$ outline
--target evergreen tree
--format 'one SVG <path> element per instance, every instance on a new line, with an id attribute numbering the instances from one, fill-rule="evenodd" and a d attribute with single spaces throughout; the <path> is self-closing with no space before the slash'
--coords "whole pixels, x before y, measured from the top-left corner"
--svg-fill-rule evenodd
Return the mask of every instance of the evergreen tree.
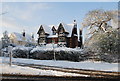
<path id="1" fill-rule="evenodd" d="M 2 43 L 2 47 L 4 48 L 8 46 L 10 44 L 10 40 L 8 36 L 8 32 L 6 31 L 3 32 Z"/>

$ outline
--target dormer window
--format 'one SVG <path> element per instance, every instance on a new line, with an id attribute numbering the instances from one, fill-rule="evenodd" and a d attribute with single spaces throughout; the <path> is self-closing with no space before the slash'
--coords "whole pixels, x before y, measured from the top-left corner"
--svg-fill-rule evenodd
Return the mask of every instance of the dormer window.
<path id="1" fill-rule="evenodd" d="M 52 28 L 52 34 L 55 35 L 56 35 L 56 30 L 54 26 Z"/>

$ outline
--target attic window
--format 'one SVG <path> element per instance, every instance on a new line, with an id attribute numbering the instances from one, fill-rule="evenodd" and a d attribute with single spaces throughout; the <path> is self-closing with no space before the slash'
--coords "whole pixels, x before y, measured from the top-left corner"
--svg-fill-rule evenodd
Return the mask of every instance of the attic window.
<path id="1" fill-rule="evenodd" d="M 41 34 L 44 34 L 42 30 Z"/>
<path id="2" fill-rule="evenodd" d="M 55 33 L 57 32 L 53 30 L 53 35 L 57 34 Z"/>
<path id="3" fill-rule="evenodd" d="M 45 38 L 40 38 L 39 42 L 40 40 L 40 44 L 41 43 L 45 42 Z"/>

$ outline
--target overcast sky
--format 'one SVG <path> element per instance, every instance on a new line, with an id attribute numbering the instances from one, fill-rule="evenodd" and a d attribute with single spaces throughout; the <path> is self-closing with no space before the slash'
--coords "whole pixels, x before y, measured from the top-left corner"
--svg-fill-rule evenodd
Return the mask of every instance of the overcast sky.
<path id="1" fill-rule="evenodd" d="M 3 31 L 7 30 L 9 33 L 14 32 L 16 32 L 21 33 L 23 29 L 29 34 L 34 33 L 36 38 L 37 38 L 37 34 L 36 34 L 40 25 L 42 24 L 51 25 L 57 25 L 61 22 L 68 24 L 72 23 L 74 19 L 77 20 L 78 26 L 79 29 L 81 27 L 81 23 L 83 19 L 84 18 L 86 13 L 91 10 L 97 9 L 112 10 L 117 10 L 118 6 L 116 5 L 119 3 L 115 2 L 13 2 L 5 2 L 1 3 L 0 4 L 1 6 L 2 4 L 2 10 L 0 10 L 0 13 L 6 13 L 2 15 L 0 15 L 1 20 L 0 18 L 0 27 L 2 27 L 2 30 L 0 30 L 0 35 L 1 35 Z M 114 0 L 110 0 L 109 1 L 113 1 Z M 106 0 L 104 1 L 108 1 L 108 0 Z"/>

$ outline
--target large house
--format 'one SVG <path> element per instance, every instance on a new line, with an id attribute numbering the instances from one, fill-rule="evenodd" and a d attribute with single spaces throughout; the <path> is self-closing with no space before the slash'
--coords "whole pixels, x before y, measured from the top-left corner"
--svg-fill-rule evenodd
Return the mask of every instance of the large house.
<path id="1" fill-rule="evenodd" d="M 75 21 L 71 24 L 60 23 L 58 26 L 53 26 L 55 25 L 48 27 L 50 26 L 42 25 L 41 25 L 37 33 L 39 35 L 38 40 L 38 44 L 41 46 L 48 44 L 55 43 L 53 44 L 57 44 L 58 47 L 66 46 L 67 47 L 73 48 L 77 47 L 81 47 L 82 45 L 82 32 L 80 29 L 80 36 L 79 34 L 80 38 L 79 36 L 80 39 L 78 40 L 77 25 L 76 20 L 73 20 Z"/>

